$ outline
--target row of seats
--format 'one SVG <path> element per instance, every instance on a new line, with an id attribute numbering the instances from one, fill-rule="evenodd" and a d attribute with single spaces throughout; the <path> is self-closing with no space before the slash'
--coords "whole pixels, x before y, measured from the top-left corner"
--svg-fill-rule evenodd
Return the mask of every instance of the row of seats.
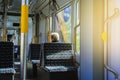
<path id="1" fill-rule="evenodd" d="M 36 76 L 37 70 L 37 64 L 41 65 L 44 73 L 46 73 L 46 75 L 49 75 L 48 78 L 49 76 L 49 80 L 61 80 L 59 79 L 53 78 L 54 74 L 52 73 L 61 74 L 56 76 L 58 77 L 62 77 L 59 75 L 63 75 L 65 72 L 65 75 L 64 75 L 62 80 L 64 80 L 64 78 L 65 77 L 66 77 L 65 79 L 68 80 L 68 79 L 71 80 L 77 80 L 77 67 L 75 66 L 74 59 L 72 44 L 70 43 L 45 43 L 43 44 L 30 44 L 29 49 L 30 59 L 33 64 L 33 72 L 34 76 Z M 15 54 L 20 55 L 20 46 L 14 46 L 13 48 L 13 43 L 11 42 L 0 42 L 0 56 L 1 54 L 0 59 L 0 80 L 8 80 L 7 78 L 11 76 L 12 79 L 9 80 L 12 80 L 13 79 L 13 75 L 15 72 L 14 67 L 14 63 L 13 65 Z M 69 78 L 70 73 L 72 77 L 74 74 L 74 79 L 73 78 Z M 52 77 L 50 75 L 52 75 L 53 76 L 53 77 Z M 62 74 L 59 73 L 63 72 L 62 73 Z M 46 79 L 41 79 L 44 80 Z M 13 50 L 14 48 L 14 52 Z M 69 72 L 69 76 L 68 74 Z"/>
<path id="2" fill-rule="evenodd" d="M 73 50 L 72 46 L 74 46 L 70 43 L 46 43 L 42 44 L 30 44 L 30 52 L 31 58 L 30 56 L 31 61 L 34 60 L 34 61 L 37 60 L 35 61 L 39 60 L 40 62 L 41 67 L 42 65 L 42 73 L 45 73 L 45 75 L 49 75 L 47 79 L 46 78 L 46 77 L 41 78 L 41 80 L 76 80 L 78 79 L 77 74 L 77 66 L 75 64 Z M 37 72 L 37 66 L 36 64 L 38 63 L 32 62 L 33 64 L 33 74 L 36 75 L 38 74 L 36 74 Z M 69 77 L 72 76 L 74 77 Z M 62 78 L 57 78 L 60 77 Z"/>
<path id="3" fill-rule="evenodd" d="M 0 80 L 14 80 L 15 69 L 14 68 L 14 58 L 13 47 L 13 43 L 11 42 L 0 42 Z"/>
<path id="4" fill-rule="evenodd" d="M 74 46 L 70 43 L 47 43 L 43 44 L 43 49 L 42 51 L 44 59 L 43 62 L 44 67 L 42 72 L 46 75 L 47 75 L 48 78 L 43 77 L 43 79 L 41 80 L 46 80 L 44 79 L 49 80 L 78 80 L 77 73 L 77 67 L 75 65 L 74 60 L 73 47 L 71 46 Z"/>
<path id="5" fill-rule="evenodd" d="M 41 65 L 47 65 L 45 66 L 50 65 L 54 65 L 50 63 L 54 63 L 54 64 L 59 66 L 59 65 L 63 64 L 61 65 L 67 65 L 67 63 L 69 67 L 70 66 L 74 65 L 73 58 L 73 53 L 72 44 L 70 43 L 46 43 L 42 44 L 30 44 L 29 48 L 29 52 L 30 60 L 33 62 L 35 62 L 35 59 L 37 63 L 38 60 L 42 60 L 40 61 L 44 63 Z M 44 60 L 41 59 L 43 58 Z"/>

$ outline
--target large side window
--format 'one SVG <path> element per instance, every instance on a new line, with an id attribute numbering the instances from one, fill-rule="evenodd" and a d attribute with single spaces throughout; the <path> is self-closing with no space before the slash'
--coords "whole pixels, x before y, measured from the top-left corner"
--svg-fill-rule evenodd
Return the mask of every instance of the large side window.
<path id="1" fill-rule="evenodd" d="M 63 41 L 66 42 L 71 42 L 71 6 L 70 6 L 66 8 L 57 14 L 59 24 L 60 30 L 60 31 L 63 37 Z"/>
<path id="2" fill-rule="evenodd" d="M 105 58 L 106 62 L 108 65 L 109 66 L 118 73 L 119 76 L 120 74 L 120 69 L 119 71 L 120 62 L 119 64 L 120 59 L 119 55 L 120 57 L 120 0 L 111 0 L 109 1 L 105 0 L 105 7 L 104 11 L 105 9 L 104 13 L 105 11 L 104 15 L 105 13 L 104 19 L 105 17 L 104 24 L 104 32 L 108 33 L 107 34 L 106 38 L 108 39 L 105 40 L 107 44 L 107 46 L 104 46 L 104 50 L 108 50 L 109 51 L 105 51 L 104 54 L 106 56 Z M 107 73 L 106 73 L 108 77 L 108 80 L 112 80 L 115 79 L 113 73 L 109 72 Z"/>
<path id="3" fill-rule="evenodd" d="M 80 53 L 80 26 L 76 28 L 76 52 L 79 53 Z"/>
<path id="4" fill-rule="evenodd" d="M 46 36 L 47 42 L 51 42 L 51 39 L 50 34 L 52 30 L 52 17 L 51 16 L 47 18 L 47 23 L 50 25 L 47 25 L 46 33 L 48 34 Z"/>
<path id="5" fill-rule="evenodd" d="M 77 15 L 76 19 L 77 17 L 76 21 L 75 32 L 75 36 L 76 40 L 75 38 L 76 42 L 75 40 L 76 44 L 75 42 L 76 52 L 79 53 L 80 53 L 80 22 L 79 17 L 80 19 L 79 15 L 80 17 L 79 10 L 79 1 L 75 4 L 77 4 L 76 7 L 76 17 Z"/>

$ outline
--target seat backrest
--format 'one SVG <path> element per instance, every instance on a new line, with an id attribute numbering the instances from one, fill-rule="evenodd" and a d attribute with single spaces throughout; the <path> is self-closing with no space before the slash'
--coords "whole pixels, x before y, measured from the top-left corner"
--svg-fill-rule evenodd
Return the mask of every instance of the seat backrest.
<path id="1" fill-rule="evenodd" d="M 13 55 L 14 57 L 13 50 L 13 43 L 11 42 L 0 42 L 0 68 L 13 68 L 13 66 L 14 60 L 13 62 L 14 59 Z"/>
<path id="2" fill-rule="evenodd" d="M 14 59 L 16 59 L 20 60 L 20 57 L 18 59 L 18 56 L 20 56 L 20 51 L 20 45 L 14 45 Z"/>
<path id="3" fill-rule="evenodd" d="M 29 47 L 30 51 L 29 49 L 30 53 L 30 59 L 33 60 L 39 60 L 41 51 L 41 44 L 30 44 Z"/>
<path id="4" fill-rule="evenodd" d="M 74 65 L 73 58 L 73 53 L 72 44 L 70 43 L 44 43 L 43 46 L 43 54 L 42 52 L 43 56 L 44 59 L 42 60 L 44 60 L 43 65 L 46 66 L 73 66 Z"/>
<path id="5" fill-rule="evenodd" d="M 20 55 L 20 45 L 14 45 L 14 53 Z"/>

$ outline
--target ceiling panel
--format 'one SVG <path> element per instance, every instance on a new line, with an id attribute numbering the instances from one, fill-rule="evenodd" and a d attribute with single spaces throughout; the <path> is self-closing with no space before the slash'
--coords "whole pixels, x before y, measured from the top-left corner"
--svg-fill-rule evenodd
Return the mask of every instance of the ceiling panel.
<path id="1" fill-rule="evenodd" d="M 13 2 L 8 2 L 12 4 L 11 5 L 8 9 L 8 11 L 16 12 L 20 12 L 21 8 L 21 0 L 10 0 Z"/>
<path id="2" fill-rule="evenodd" d="M 0 0 L 0 4 L 2 1 L 3 0 Z"/>
<path id="3" fill-rule="evenodd" d="M 3 11 L 3 7 L 2 0 L 0 0 L 0 11 Z"/>
<path id="4" fill-rule="evenodd" d="M 53 1 L 51 0 L 28 0 L 30 1 L 29 4 L 30 2 L 29 8 L 30 6 L 30 10 L 29 10 L 31 14 L 31 12 L 34 13 L 38 13 L 43 12 L 43 14 L 48 15 L 50 15 L 48 14 L 52 12 L 51 6 L 49 9 L 49 1 Z M 9 3 L 7 3 L 11 5 L 8 7 L 8 12 L 20 12 L 21 10 L 21 0 L 8 0 Z M 59 9 L 58 10 L 64 6 L 72 1 L 75 1 L 73 0 L 56 0 L 56 2 L 59 7 Z M 3 10 L 3 5 L 2 7 L 3 2 L 2 5 L 0 2 L 0 10 Z M 0 0 L 1 3 L 2 0 Z"/>
<path id="5" fill-rule="evenodd" d="M 42 5 L 36 4 L 37 7 L 33 9 L 35 9 L 37 13 L 42 12 L 43 12 L 43 14 L 47 16 L 53 12 L 52 9 L 49 8 L 49 0 L 44 0 L 43 4 Z M 57 4 L 59 7 L 58 11 L 61 7 L 62 8 L 66 5 L 70 4 L 71 1 L 74 1 L 72 0 L 56 0 Z M 51 7 L 53 6 L 52 4 Z M 39 6 L 39 7 L 38 8 L 38 6 Z"/>
<path id="6" fill-rule="evenodd" d="M 58 11 L 59 10 L 65 6 L 69 5 L 71 1 L 74 1 L 72 0 L 56 0 L 57 3 L 59 7 Z M 52 9 L 49 9 L 49 5 L 45 7 L 43 7 L 42 12 L 45 13 L 43 14 L 47 16 L 53 12 Z M 49 11 L 50 11 L 50 12 L 49 13 Z"/>
<path id="7" fill-rule="evenodd" d="M 60 8 L 66 5 L 72 1 L 74 0 L 56 0 L 56 1 L 58 4 Z"/>

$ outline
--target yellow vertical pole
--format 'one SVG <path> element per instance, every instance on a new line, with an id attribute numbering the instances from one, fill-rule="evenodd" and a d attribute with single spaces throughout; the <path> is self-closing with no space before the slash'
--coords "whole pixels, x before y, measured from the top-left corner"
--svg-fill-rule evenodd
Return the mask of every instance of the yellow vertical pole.
<path id="1" fill-rule="evenodd" d="M 4 11 L 3 20 L 3 33 L 2 37 L 3 41 L 7 41 L 7 32 L 6 25 L 7 21 L 6 23 L 7 13 L 7 9 L 8 11 L 7 7 L 7 3 L 5 3 Z"/>
<path id="2" fill-rule="evenodd" d="M 26 80 L 26 72 L 27 58 L 27 42 L 28 38 L 27 40 L 28 34 L 28 0 L 22 0 L 21 11 L 21 49 L 20 47 L 21 51 L 20 55 L 21 67 L 21 80 Z"/>
<path id="3" fill-rule="evenodd" d="M 51 42 L 51 34 L 49 30 L 47 34 L 48 36 L 48 42 Z"/>
<path id="4" fill-rule="evenodd" d="M 51 24 L 50 20 L 51 20 L 49 16 L 48 21 L 49 23 L 47 35 L 48 37 L 48 42 L 51 42 L 51 29 L 50 26 L 51 28 Z"/>

